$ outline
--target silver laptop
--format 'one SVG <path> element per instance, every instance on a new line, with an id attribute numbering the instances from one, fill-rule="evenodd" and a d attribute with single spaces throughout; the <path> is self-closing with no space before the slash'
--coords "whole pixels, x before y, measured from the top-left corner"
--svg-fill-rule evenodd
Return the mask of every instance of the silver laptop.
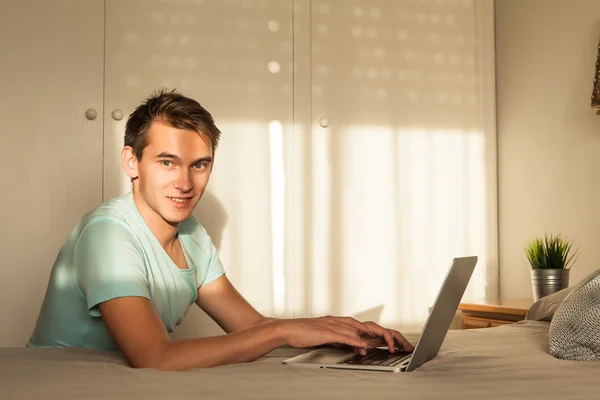
<path id="1" fill-rule="evenodd" d="M 439 291 L 413 352 L 409 353 L 399 349 L 394 353 L 390 353 L 386 348 L 377 348 L 370 351 L 364 356 L 359 355 L 348 349 L 343 349 L 323 347 L 283 361 L 284 364 L 296 366 L 329 369 L 344 369 L 391 372 L 408 372 L 417 368 L 437 355 L 442 344 L 477 263 L 477 256 L 453 259 L 448 272 Z"/>

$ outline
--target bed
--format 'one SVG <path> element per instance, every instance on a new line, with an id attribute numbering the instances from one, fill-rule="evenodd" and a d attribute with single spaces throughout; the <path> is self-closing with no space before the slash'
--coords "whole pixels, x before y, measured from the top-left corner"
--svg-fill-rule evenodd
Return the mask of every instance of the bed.
<path id="1" fill-rule="evenodd" d="M 600 362 L 563 361 L 552 357 L 548 350 L 548 322 L 527 320 L 514 324 L 493 328 L 449 331 L 439 355 L 415 371 L 408 373 L 364 372 L 311 369 L 282 365 L 282 360 L 308 350 L 283 347 L 252 363 L 176 372 L 129 368 L 124 359 L 117 354 L 79 348 L 59 349 L 0 348 L 0 399 L 74 398 L 83 399 L 235 399 L 346 399 L 351 398 L 374 399 L 404 398 L 437 399 L 459 398 L 526 399 L 589 399 L 598 397 L 600 370 Z M 417 335 L 406 333 L 408 339 L 414 341 Z"/>

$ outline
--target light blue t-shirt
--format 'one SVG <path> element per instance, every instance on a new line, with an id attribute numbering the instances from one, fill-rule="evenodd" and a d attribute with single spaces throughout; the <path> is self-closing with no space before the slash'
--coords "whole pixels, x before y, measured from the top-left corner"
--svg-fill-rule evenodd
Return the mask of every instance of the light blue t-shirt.
<path id="1" fill-rule="evenodd" d="M 168 332 L 172 332 L 175 326 L 181 323 L 190 306 L 196 301 L 198 288 L 209 283 L 224 274 L 218 253 L 204 229 L 193 216 L 180 224 L 178 231 L 179 240 L 188 264 L 188 269 L 180 269 L 170 258 L 139 214 L 133 200 L 133 193 L 109 200 L 83 217 L 73 229 L 63 245 L 52 269 L 46 294 L 34 331 L 28 343 L 27 347 L 86 347 L 104 350 L 120 350 L 112 338 L 99 313 L 98 304 L 117 297 L 138 296 L 149 299 Z"/>

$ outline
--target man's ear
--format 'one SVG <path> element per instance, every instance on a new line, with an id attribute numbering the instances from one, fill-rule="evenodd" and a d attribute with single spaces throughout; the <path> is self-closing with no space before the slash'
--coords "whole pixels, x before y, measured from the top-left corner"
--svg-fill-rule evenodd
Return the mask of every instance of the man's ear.
<path id="1" fill-rule="evenodd" d="M 121 152 L 121 161 L 122 167 L 125 172 L 129 177 L 132 180 L 137 178 L 139 174 L 138 171 L 138 161 L 132 147 L 126 145 Z"/>

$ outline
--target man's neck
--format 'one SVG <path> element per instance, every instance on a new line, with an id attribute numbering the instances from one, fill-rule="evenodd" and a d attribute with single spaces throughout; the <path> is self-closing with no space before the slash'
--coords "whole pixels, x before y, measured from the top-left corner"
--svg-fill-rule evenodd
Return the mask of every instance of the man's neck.
<path id="1" fill-rule="evenodd" d="M 177 238 L 178 225 L 171 225 L 147 205 L 147 203 L 140 199 L 136 191 L 133 191 L 133 195 L 134 203 L 138 211 L 142 218 L 163 248 L 167 250 L 171 248 Z"/>

